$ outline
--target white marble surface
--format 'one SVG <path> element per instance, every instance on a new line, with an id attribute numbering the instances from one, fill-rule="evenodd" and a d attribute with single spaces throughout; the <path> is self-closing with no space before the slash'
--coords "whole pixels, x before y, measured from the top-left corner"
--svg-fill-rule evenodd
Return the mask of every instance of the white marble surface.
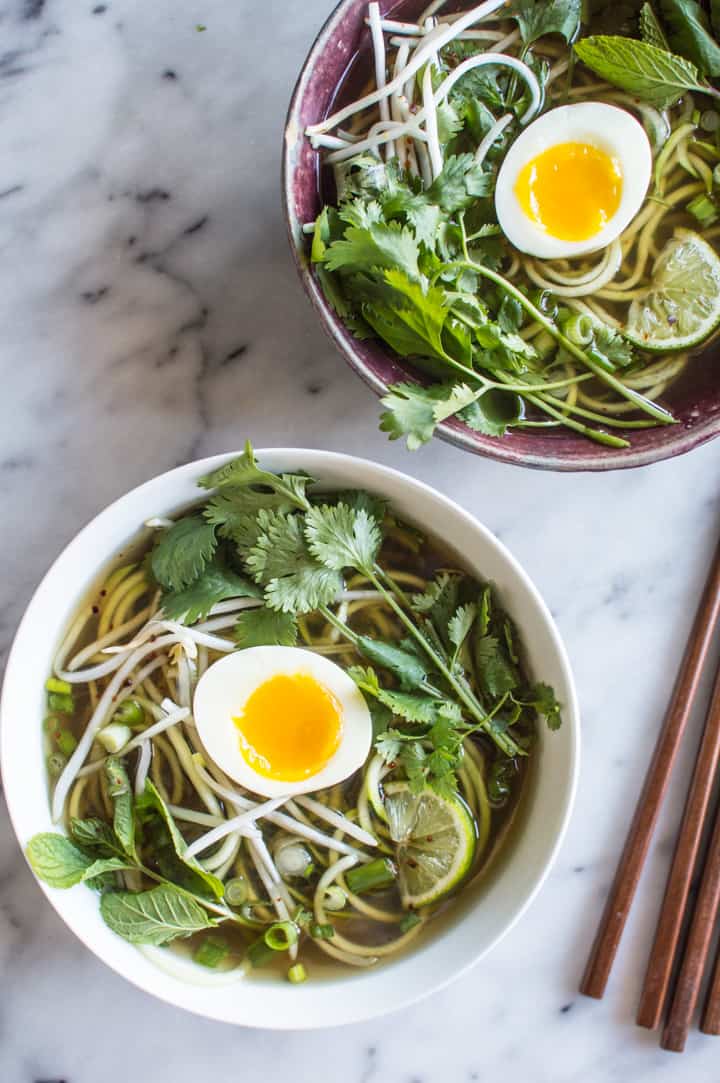
<path id="1" fill-rule="evenodd" d="M 538 901 L 509 938 L 467 978 L 410 1010 L 389 1018 L 333 1032 L 274 1036 L 201 1021 L 152 1000 L 104 968 L 67 932 L 34 885 L 3 816 L 0 826 L 0 1075 L 4 1083 L 229 1080 L 307 1083 L 458 1083 L 469 1080 L 544 1083 L 717 1079 L 720 1043 L 694 1033 L 683 1058 L 658 1051 L 656 1038 L 633 1027 L 632 1014 L 681 796 L 668 808 L 605 1002 L 593 1003 L 577 995 L 579 975 L 656 730 L 718 525 L 720 443 L 656 468 L 602 477 L 544 475 L 491 464 L 437 443 L 412 456 L 377 433 L 377 403 L 321 336 L 291 266 L 280 209 L 279 164 L 283 116 L 293 78 L 330 0 L 209 0 L 175 3 L 170 0 L 4 0 L 0 5 L 0 235 L 2 239 L 0 485 L 3 501 L 3 575 L 0 590 L 0 646 L 4 654 L 34 585 L 63 544 L 108 501 L 152 474 L 200 455 L 238 447 L 247 435 L 258 445 L 295 444 L 345 450 L 391 463 L 447 491 L 486 522 L 523 562 L 544 593 L 569 644 L 584 713 L 584 765 L 575 816 L 555 871 Z"/>

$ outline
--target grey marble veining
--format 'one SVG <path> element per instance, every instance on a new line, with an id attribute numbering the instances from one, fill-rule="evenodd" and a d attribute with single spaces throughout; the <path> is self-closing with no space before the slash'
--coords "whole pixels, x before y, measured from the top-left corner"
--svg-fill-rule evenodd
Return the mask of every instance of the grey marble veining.
<path id="1" fill-rule="evenodd" d="M 173 3 L 169 0 L 4 0 L 0 5 L 0 241 L 2 245 L 0 451 L 4 572 L 0 589 L 0 649 L 4 655 L 32 588 L 62 546 L 102 506 L 148 476 L 197 456 L 238 447 L 248 435 L 256 445 L 307 445 L 349 451 L 395 465 L 452 495 L 489 525 L 523 563 L 547 598 L 569 646 L 584 712 L 584 758 L 579 798 L 569 834 L 549 884 L 511 936 L 470 975 L 425 1002 L 392 1017 L 340 1030 L 276 1037 L 188 1017 L 132 988 L 93 958 L 45 904 L 17 850 L 3 810 L 0 833 L 0 1075 L 3 1083 L 114 1083 L 204 1079 L 307 1083 L 341 1078 L 349 1083 L 457 1083 L 503 1079 L 510 1083 L 590 1083 L 718 1080 L 718 1043 L 694 1033 L 683 1058 L 659 1052 L 654 1037 L 632 1026 L 632 1016 L 690 763 L 683 759 L 606 1000 L 600 1004 L 578 997 L 578 979 L 669 690 L 720 519 L 720 443 L 650 470 L 599 477 L 544 475 L 491 464 L 437 443 L 411 456 L 377 432 L 377 402 L 344 365 L 318 330 L 289 259 L 280 208 L 279 161 L 285 108 L 298 66 L 329 7 L 328 0 Z"/>

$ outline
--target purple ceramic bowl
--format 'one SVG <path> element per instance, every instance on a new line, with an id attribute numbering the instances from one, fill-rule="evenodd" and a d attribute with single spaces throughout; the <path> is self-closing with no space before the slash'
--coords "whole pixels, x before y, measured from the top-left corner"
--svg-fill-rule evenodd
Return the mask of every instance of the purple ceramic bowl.
<path id="1" fill-rule="evenodd" d="M 283 167 L 283 197 L 290 239 L 299 274 L 325 330 L 354 369 L 379 396 L 385 393 L 391 384 L 418 377 L 416 372 L 377 340 L 357 341 L 328 305 L 310 266 L 308 237 L 302 233 L 302 225 L 315 219 L 321 208 L 319 157 L 303 134 L 307 126 L 326 117 L 350 66 L 359 53 L 370 51 L 369 32 L 365 24 L 368 0 L 341 0 L 321 30 L 302 69 L 289 108 L 285 132 Z M 562 471 L 615 469 L 642 466 L 687 452 L 720 434 L 720 381 L 714 371 L 717 361 L 714 349 L 693 365 L 692 377 L 671 390 L 671 406 L 679 424 L 632 432 L 630 449 L 610 449 L 564 430 L 529 431 L 515 430 L 503 438 L 493 438 L 475 432 L 453 418 L 438 426 L 437 433 L 444 439 L 468 451 L 512 464 Z M 428 0 L 380 0 L 382 14 L 416 19 Z"/>

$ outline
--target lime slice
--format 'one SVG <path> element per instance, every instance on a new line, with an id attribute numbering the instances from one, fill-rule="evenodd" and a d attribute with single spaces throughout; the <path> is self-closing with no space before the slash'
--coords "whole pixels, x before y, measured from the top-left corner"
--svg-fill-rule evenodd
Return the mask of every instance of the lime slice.
<path id="1" fill-rule="evenodd" d="M 695 233 L 679 229 L 660 254 L 653 269 L 653 280 L 646 296 L 631 303 L 624 333 L 629 340 L 645 350 L 661 352 L 686 350 L 704 342 L 720 323 L 720 260 L 711 246 Z"/>
<path id="2" fill-rule="evenodd" d="M 477 833 L 474 818 L 461 798 L 445 799 L 429 789 L 413 794 L 406 782 L 393 782 L 385 786 L 385 808 L 391 837 L 395 843 L 402 903 L 405 907 L 419 908 L 436 902 L 455 888 L 469 871 L 474 857 Z"/>

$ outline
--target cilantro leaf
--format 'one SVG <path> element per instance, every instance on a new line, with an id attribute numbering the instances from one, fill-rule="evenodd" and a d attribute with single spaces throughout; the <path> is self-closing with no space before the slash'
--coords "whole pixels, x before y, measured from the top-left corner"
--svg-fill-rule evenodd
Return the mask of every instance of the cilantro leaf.
<path id="1" fill-rule="evenodd" d="M 206 522 L 198 515 L 181 518 L 166 532 L 152 553 L 151 564 L 153 574 L 158 583 L 167 590 L 180 591 L 191 585 L 198 579 L 213 556 L 217 545 L 214 526 Z"/>
<path id="2" fill-rule="evenodd" d="M 418 259 L 419 255 L 418 244 L 410 231 L 395 224 L 374 223 L 364 228 L 351 226 L 347 228 L 342 239 L 336 240 L 329 245 L 324 256 L 324 264 L 329 271 L 346 270 L 358 272 L 370 272 L 377 268 L 395 269 L 399 268 L 411 279 L 419 279 Z"/>
<path id="3" fill-rule="evenodd" d="M 301 517 L 274 512 L 263 511 L 257 516 L 262 532 L 246 558 L 247 565 L 257 582 L 264 584 L 266 603 L 270 608 L 289 613 L 309 612 L 332 601 L 342 586 L 342 579 L 337 571 L 323 566 L 312 556 L 303 534 Z"/>
<path id="4" fill-rule="evenodd" d="M 402 383 L 391 386 L 381 402 L 386 408 L 381 417 L 380 430 L 386 432 L 391 440 L 406 438 L 408 450 L 415 450 L 432 439 L 436 427 L 435 410 L 436 404 L 426 389 L 416 384 Z"/>
<path id="5" fill-rule="evenodd" d="M 260 590 L 250 581 L 227 568 L 216 558 L 206 566 L 201 576 L 185 590 L 166 593 L 162 599 L 162 607 L 166 617 L 190 625 L 205 618 L 215 604 L 228 598 L 243 597 L 253 598 L 262 596 Z"/>
<path id="6" fill-rule="evenodd" d="M 508 659 L 504 647 L 495 635 L 486 635 L 477 638 L 475 644 L 475 662 L 479 685 L 482 691 L 494 698 L 500 697 L 516 688 L 518 683 L 517 673 Z"/>
<path id="7" fill-rule="evenodd" d="M 490 388 L 460 411 L 458 415 L 470 428 L 490 436 L 499 437 L 506 434 L 508 426 L 522 418 L 522 400 L 517 394 L 497 388 Z"/>
<path id="8" fill-rule="evenodd" d="M 347 567 L 368 571 L 372 569 L 382 542 L 382 534 L 376 519 L 363 508 L 352 508 L 342 502 L 335 505 L 314 506 L 305 514 L 305 535 L 311 552 L 325 566 L 339 571 Z"/>
<path id="9" fill-rule="evenodd" d="M 252 487 L 266 487 L 295 506 L 305 509 L 308 505 L 305 489 L 315 480 L 304 474 L 295 475 L 285 474 L 280 476 L 259 468 L 251 443 L 247 441 L 242 455 L 200 479 L 198 484 L 207 489 L 231 487 L 235 488 Z"/>
<path id="10" fill-rule="evenodd" d="M 477 606 L 473 603 L 469 603 L 459 607 L 450 619 L 448 623 L 448 633 L 451 643 L 456 647 L 456 656 L 470 632 L 478 614 Z"/>
<path id="11" fill-rule="evenodd" d="M 442 702 L 428 695 L 385 689 L 380 684 L 376 673 L 373 669 L 354 666 L 348 669 L 348 674 L 363 692 L 376 699 L 390 709 L 392 713 L 410 723 L 431 724 L 437 717 L 438 709 Z"/>
<path id="12" fill-rule="evenodd" d="M 234 630 L 234 637 L 239 647 L 243 648 L 266 645 L 296 646 L 298 631 L 296 620 L 292 614 L 279 611 L 264 607 L 242 611 L 239 615 Z"/>
<path id="13" fill-rule="evenodd" d="M 557 700 L 553 688 L 544 683 L 538 681 L 530 690 L 527 696 L 523 698 L 523 705 L 534 707 L 545 719 L 549 729 L 555 731 L 561 727 L 561 706 Z"/>
<path id="14" fill-rule="evenodd" d="M 381 338 L 385 340 L 396 352 L 406 355 L 412 354 L 427 355 L 445 360 L 448 356 L 442 339 L 443 331 L 450 312 L 445 292 L 437 287 L 424 288 L 401 270 L 396 268 L 385 271 L 384 280 L 389 289 L 375 299 L 363 304 L 363 313 L 367 321 Z"/>
<path id="15" fill-rule="evenodd" d="M 442 170 L 427 190 L 426 195 L 429 202 L 437 204 L 444 213 L 451 214 L 466 208 L 476 199 L 491 194 L 492 184 L 490 174 L 485 174 L 482 167 L 471 153 L 450 156 L 445 162 Z"/>
<path id="16" fill-rule="evenodd" d="M 582 0 L 515 0 L 507 15 L 517 21 L 524 45 L 529 46 L 545 35 L 556 33 L 561 35 L 568 44 L 576 37 L 579 31 L 582 17 Z"/>
<path id="17" fill-rule="evenodd" d="M 598 322 L 593 328 L 596 348 L 610 360 L 621 366 L 626 366 L 633 363 L 634 357 L 632 345 L 625 339 L 621 333 L 605 324 Z"/>
<path id="18" fill-rule="evenodd" d="M 412 689 L 422 684 L 428 675 L 426 662 L 417 655 L 396 645 L 362 635 L 357 640 L 357 647 L 365 657 L 376 665 L 383 667 L 392 673 L 398 680 L 403 689 Z"/>
<path id="19" fill-rule="evenodd" d="M 215 525 L 222 537 L 233 539 L 237 535 L 242 537 L 247 527 L 248 516 L 254 517 L 260 509 L 265 509 L 289 512 L 296 506 L 285 494 L 274 491 L 259 491 L 253 488 L 228 485 L 223 487 L 210 498 L 203 510 L 203 514 L 207 521 Z"/>

